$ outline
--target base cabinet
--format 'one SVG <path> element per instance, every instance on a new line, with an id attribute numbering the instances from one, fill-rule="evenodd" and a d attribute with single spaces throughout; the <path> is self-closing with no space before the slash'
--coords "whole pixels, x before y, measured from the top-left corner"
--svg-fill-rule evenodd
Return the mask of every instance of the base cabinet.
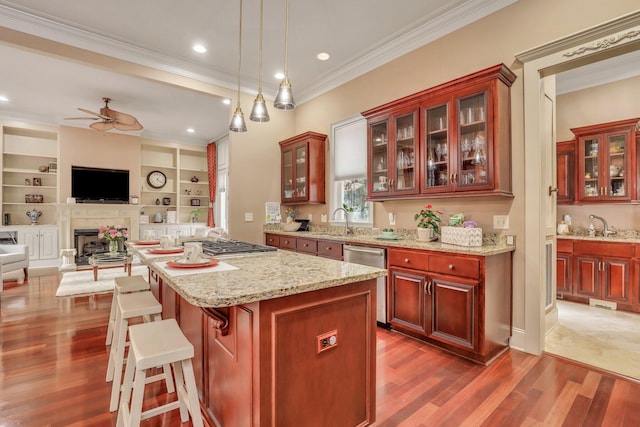
<path id="1" fill-rule="evenodd" d="M 638 301 L 638 289 L 631 287 L 638 270 L 634 270 L 636 257 L 636 245 L 623 243 L 601 242 L 559 239 L 558 243 L 557 266 L 557 292 L 561 298 L 577 302 L 588 303 L 590 299 L 596 299 L 616 303 L 619 310 L 640 311 L 640 305 Z"/>
<path id="2" fill-rule="evenodd" d="M 30 267 L 34 267 L 50 265 L 56 265 L 59 256 L 58 241 L 58 228 L 54 226 L 30 226 L 18 230 L 17 235 L 17 240 L 18 244 L 24 244 L 28 246 L 29 250 Z"/>
<path id="3" fill-rule="evenodd" d="M 280 249 L 293 251 L 338 260 L 343 260 L 343 243 L 338 241 L 326 240 L 311 238 L 302 236 L 298 237 L 294 237 L 287 235 L 281 235 L 273 233 L 265 233 L 265 245 L 276 247 Z"/>
<path id="4" fill-rule="evenodd" d="M 389 316 L 391 327 L 462 356 L 481 363 L 487 363 L 508 348 L 511 331 L 512 254 L 507 253 L 484 257 L 407 249 L 389 248 Z"/>
<path id="5" fill-rule="evenodd" d="M 476 296 L 477 290 L 477 284 L 466 284 L 435 277 L 431 281 L 430 287 L 432 300 L 432 331 L 429 337 L 448 344 L 477 351 L 478 326 L 481 319 L 476 318 L 478 301 Z"/>

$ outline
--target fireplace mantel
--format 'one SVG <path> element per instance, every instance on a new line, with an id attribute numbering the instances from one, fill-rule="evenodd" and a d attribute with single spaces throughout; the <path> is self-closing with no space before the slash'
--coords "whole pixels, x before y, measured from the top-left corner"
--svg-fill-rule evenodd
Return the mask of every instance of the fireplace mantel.
<path id="1" fill-rule="evenodd" d="M 58 222 L 60 225 L 61 248 L 73 248 L 73 230 L 77 228 L 97 228 L 101 226 L 112 225 L 127 227 L 130 236 L 138 236 L 139 230 L 140 205 L 118 204 L 60 204 L 58 208 Z"/>

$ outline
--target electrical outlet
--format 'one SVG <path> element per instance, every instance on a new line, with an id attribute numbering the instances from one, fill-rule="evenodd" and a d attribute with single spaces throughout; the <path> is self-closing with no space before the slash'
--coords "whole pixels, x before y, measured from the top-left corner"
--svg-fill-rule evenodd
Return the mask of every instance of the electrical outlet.
<path id="1" fill-rule="evenodd" d="M 245 213 L 245 219 L 244 217 L 245 222 L 252 222 L 253 220 L 253 213 L 248 212 L 250 213 Z"/>
<path id="2" fill-rule="evenodd" d="M 493 218 L 493 228 L 496 229 L 505 229 L 503 230 L 509 229 L 509 216 L 507 215 L 494 215 Z"/>
<path id="3" fill-rule="evenodd" d="M 308 222 L 312 222 L 312 214 L 308 214 L 307 217 L 307 219 L 310 221 Z"/>
<path id="4" fill-rule="evenodd" d="M 512 246 L 516 245 L 515 244 L 515 236 L 513 235 L 506 235 L 506 244 Z"/>
<path id="5" fill-rule="evenodd" d="M 327 221 L 327 215 L 325 214 L 321 214 L 321 221 L 322 223 L 326 223 Z"/>
<path id="6" fill-rule="evenodd" d="M 388 215 L 389 221 L 389 225 L 396 225 L 396 215 L 393 213 L 389 213 Z"/>

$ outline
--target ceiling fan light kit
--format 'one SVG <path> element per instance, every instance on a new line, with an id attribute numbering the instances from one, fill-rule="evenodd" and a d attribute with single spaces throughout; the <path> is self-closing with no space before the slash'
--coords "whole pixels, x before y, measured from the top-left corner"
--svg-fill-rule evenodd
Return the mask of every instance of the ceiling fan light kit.
<path id="1" fill-rule="evenodd" d="M 238 75 L 237 94 L 237 105 L 229 126 L 229 130 L 235 132 L 246 132 L 247 129 L 242 110 L 240 104 L 240 73 L 241 67 L 242 45 L 242 6 L 243 2 L 240 0 L 239 23 L 239 44 L 238 67 Z"/>

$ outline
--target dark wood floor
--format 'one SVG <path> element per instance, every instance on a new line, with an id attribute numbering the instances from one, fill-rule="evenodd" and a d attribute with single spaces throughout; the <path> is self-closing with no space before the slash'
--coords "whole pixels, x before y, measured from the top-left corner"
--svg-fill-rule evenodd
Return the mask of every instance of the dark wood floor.
<path id="1" fill-rule="evenodd" d="M 378 330 L 377 426 L 564 426 L 640 426 L 640 384 L 547 355 L 538 357 L 511 350 L 489 367 L 476 365 L 394 332 Z M 5 288 L 0 307 L 0 426 L 115 426 L 116 415 L 108 413 L 109 385 L 104 380 L 107 361 L 107 350 L 104 343 L 111 296 L 56 299 L 57 277 L 29 277 L 29 284 Z M 170 426 L 181 425 L 177 411 L 142 422 L 146 426 Z M 162 385 L 147 387 L 146 404 L 166 401 Z"/>

